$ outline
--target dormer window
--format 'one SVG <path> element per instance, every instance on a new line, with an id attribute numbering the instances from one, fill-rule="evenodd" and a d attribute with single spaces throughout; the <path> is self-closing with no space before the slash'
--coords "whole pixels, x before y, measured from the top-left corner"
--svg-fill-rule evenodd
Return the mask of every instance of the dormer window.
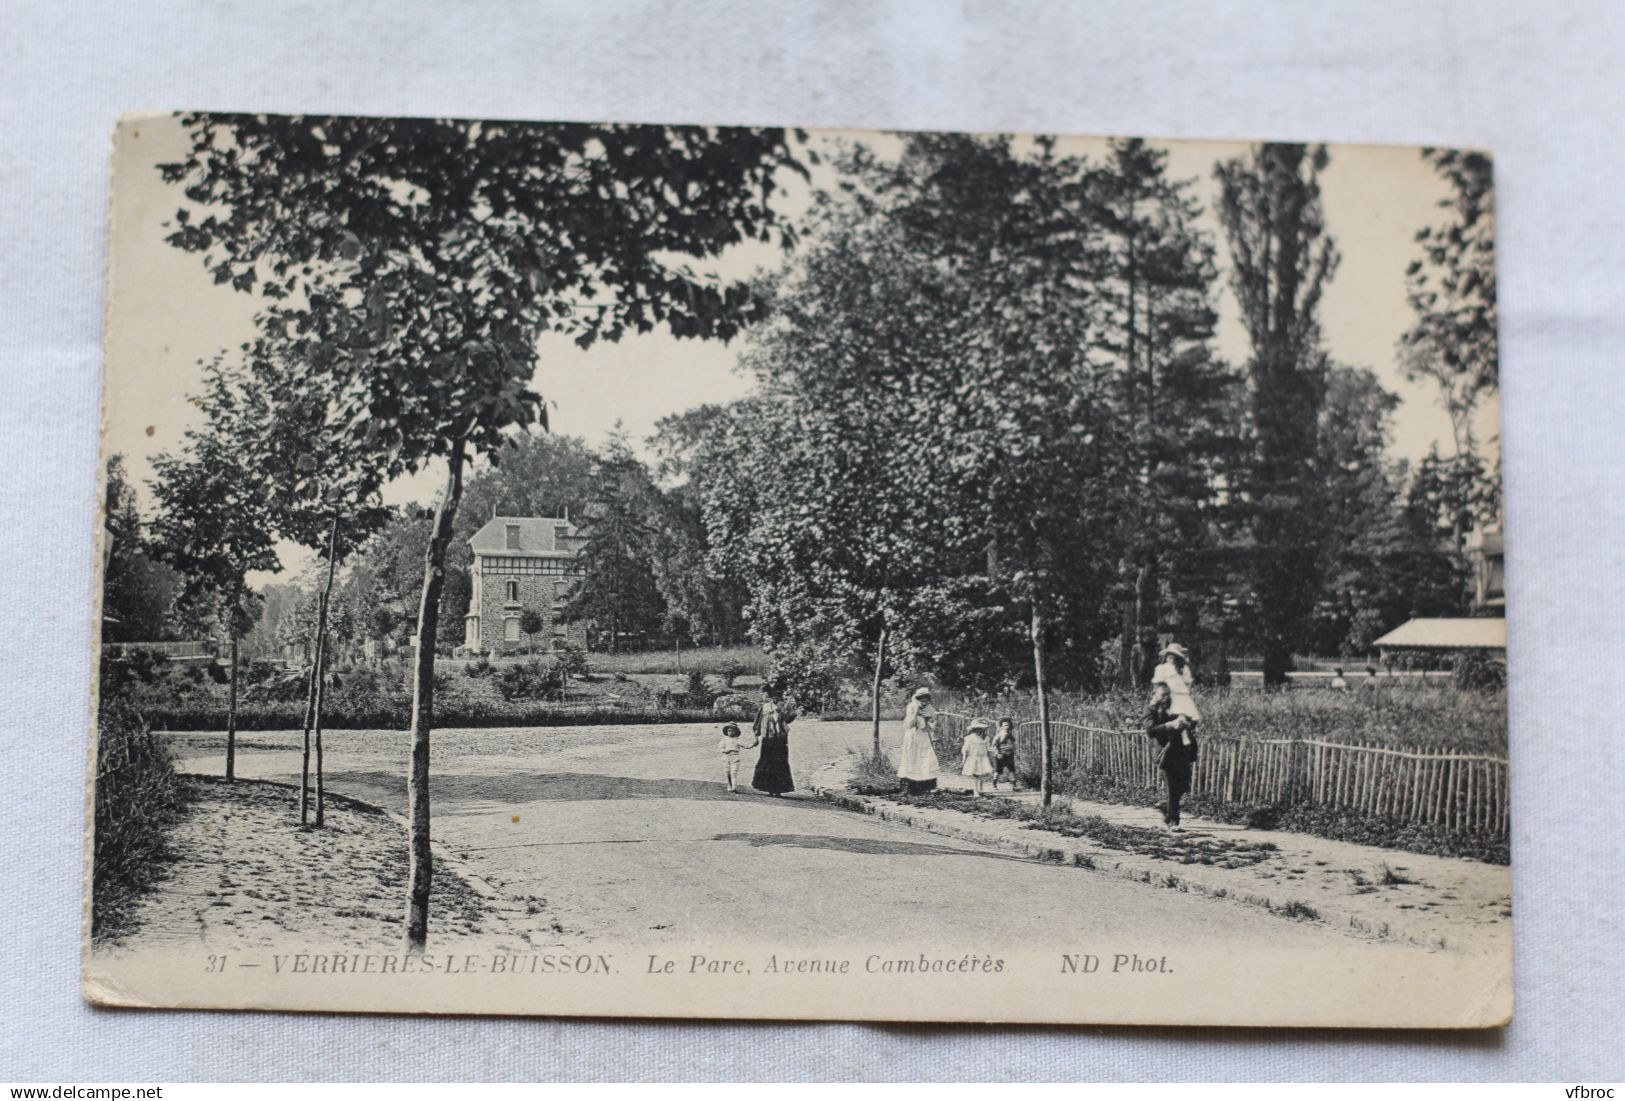
<path id="1" fill-rule="evenodd" d="M 505 547 L 509 550 L 520 550 L 520 525 L 516 523 L 511 523 L 506 525 L 506 537 Z"/>
<path id="2" fill-rule="evenodd" d="M 562 525 L 554 526 L 553 541 L 555 551 L 565 550 L 569 535 L 569 530 L 567 526 Z"/>

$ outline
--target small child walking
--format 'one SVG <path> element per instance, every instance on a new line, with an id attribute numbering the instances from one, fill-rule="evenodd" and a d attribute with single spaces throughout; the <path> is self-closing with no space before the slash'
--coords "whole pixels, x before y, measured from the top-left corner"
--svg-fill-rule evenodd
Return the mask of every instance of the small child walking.
<path id="1" fill-rule="evenodd" d="M 987 733 L 991 725 L 985 719 L 978 719 L 972 722 L 962 744 L 962 775 L 972 778 L 974 792 L 977 797 L 983 797 L 983 786 L 987 778 L 996 773 L 989 756 Z"/>
<path id="2" fill-rule="evenodd" d="M 1001 718 L 998 722 L 997 729 L 990 746 L 994 774 L 992 778 L 992 787 L 996 790 L 1001 776 L 1008 772 L 1013 792 L 1020 789 L 1016 771 L 1016 738 L 1014 732 L 1013 720 L 1009 718 Z"/>
<path id="3" fill-rule="evenodd" d="M 736 723 L 728 723 L 722 729 L 722 737 L 718 746 L 723 757 L 727 790 L 731 793 L 736 793 L 741 750 L 749 748 L 755 744 L 747 745 L 741 741 L 741 729 Z"/>

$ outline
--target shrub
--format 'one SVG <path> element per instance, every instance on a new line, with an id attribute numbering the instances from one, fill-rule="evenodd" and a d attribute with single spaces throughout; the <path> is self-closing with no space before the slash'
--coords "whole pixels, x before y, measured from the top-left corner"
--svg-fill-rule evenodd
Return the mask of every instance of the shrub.
<path id="1" fill-rule="evenodd" d="M 505 700 L 559 700 L 563 697 L 564 677 L 557 663 L 534 660 L 507 666 L 497 679 L 498 690 Z"/>
<path id="2" fill-rule="evenodd" d="M 104 699 L 127 693 L 137 686 L 150 684 L 159 679 L 168 663 L 168 659 L 160 653 L 144 651 L 128 652 L 104 652 L 100 665 L 101 692 Z"/>
<path id="3" fill-rule="evenodd" d="M 1452 672 L 1453 683 L 1458 688 L 1476 690 L 1497 690 L 1505 688 L 1507 676 L 1506 661 L 1484 653 L 1464 652 L 1455 657 Z"/>
<path id="4" fill-rule="evenodd" d="M 752 713 L 755 706 L 749 696 L 737 693 L 723 693 L 712 700 L 711 707 L 715 712 L 746 713 Z"/>
<path id="5" fill-rule="evenodd" d="M 719 716 L 743 721 L 751 718 L 752 710 L 722 711 L 609 702 L 585 705 L 552 701 L 449 696 L 436 699 L 435 724 L 437 728 L 505 728 L 714 722 Z M 324 708 L 324 728 L 332 730 L 405 730 L 409 728 L 411 700 L 406 694 L 334 697 Z M 188 700 L 170 700 L 142 712 L 155 730 L 217 732 L 225 730 L 226 708 L 224 699 L 204 698 Z M 296 731 L 303 721 L 303 700 L 250 702 L 238 705 L 238 731 Z"/>
<path id="6" fill-rule="evenodd" d="M 166 852 L 166 831 L 184 806 L 183 790 L 169 753 L 128 705 L 115 700 L 102 710 L 98 727 L 94 815 L 92 905 L 92 937 L 104 938 L 117 933 L 132 903 L 156 875 Z"/>
<path id="7" fill-rule="evenodd" d="M 477 659 L 466 664 L 464 668 L 465 675 L 471 678 L 479 678 L 491 676 L 495 671 L 495 667 L 485 656 L 481 655 Z"/>
<path id="8" fill-rule="evenodd" d="M 873 795 L 889 795 L 898 791 L 900 785 L 895 763 L 883 752 L 877 754 L 870 750 L 859 755 L 852 769 L 848 783 L 848 789 L 858 794 Z"/>
<path id="9" fill-rule="evenodd" d="M 699 670 L 688 672 L 685 688 L 683 693 L 686 705 L 690 707 L 710 707 L 715 697 L 707 682 L 705 675 Z"/>
<path id="10" fill-rule="evenodd" d="M 586 676 L 590 668 L 585 649 L 580 644 L 567 640 L 555 653 L 554 660 L 566 678 Z"/>

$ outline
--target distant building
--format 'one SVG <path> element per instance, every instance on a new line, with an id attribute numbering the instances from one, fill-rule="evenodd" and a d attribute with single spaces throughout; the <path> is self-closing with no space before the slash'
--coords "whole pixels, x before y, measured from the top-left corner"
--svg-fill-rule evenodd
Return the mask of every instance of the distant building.
<path id="1" fill-rule="evenodd" d="M 1402 653 L 1411 653 L 1440 656 L 1472 651 L 1480 652 L 1505 660 L 1507 644 L 1506 623 L 1505 618 L 1484 616 L 1467 618 L 1415 618 L 1377 639 L 1375 644 L 1385 662 Z"/>
<path id="2" fill-rule="evenodd" d="M 585 645 L 585 629 L 581 624 L 560 624 L 559 613 L 579 575 L 579 551 L 586 538 L 567 518 L 494 516 L 470 538 L 472 591 L 465 626 L 465 647 L 482 652 L 516 652 L 534 645 L 542 649 L 557 649 L 567 641 Z M 527 638 L 519 624 L 526 611 L 536 611 L 544 622 L 542 630 Z"/>

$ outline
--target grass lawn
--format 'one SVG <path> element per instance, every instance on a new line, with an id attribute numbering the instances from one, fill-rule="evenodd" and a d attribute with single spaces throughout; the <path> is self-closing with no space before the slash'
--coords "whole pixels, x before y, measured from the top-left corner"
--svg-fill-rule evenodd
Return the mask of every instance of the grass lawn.
<path id="1" fill-rule="evenodd" d="M 630 653 L 593 652 L 588 655 L 589 668 L 596 673 L 685 675 L 696 670 L 705 675 L 730 674 L 761 677 L 767 670 L 768 660 L 761 650 L 751 644 L 726 647 L 709 647 L 683 648 L 680 653 L 671 649 Z"/>
<path id="2" fill-rule="evenodd" d="M 1380 687 L 1357 687 L 1348 691 L 1304 689 L 1268 693 L 1250 688 L 1197 689 L 1194 695 L 1203 715 L 1202 736 L 1271 739 L 1314 739 L 1410 748 L 1504 755 L 1507 750 L 1507 703 L 1505 691 L 1466 690 L 1447 685 L 1404 684 Z M 1093 696 L 1060 692 L 1050 694 L 1051 720 L 1107 729 L 1138 729 L 1146 700 L 1142 692 L 1117 692 Z M 1021 721 L 1037 718 L 1036 699 L 1030 691 L 993 699 L 969 698 L 944 691 L 936 704 L 940 710 L 971 715 L 994 716 L 1010 715 Z"/>

